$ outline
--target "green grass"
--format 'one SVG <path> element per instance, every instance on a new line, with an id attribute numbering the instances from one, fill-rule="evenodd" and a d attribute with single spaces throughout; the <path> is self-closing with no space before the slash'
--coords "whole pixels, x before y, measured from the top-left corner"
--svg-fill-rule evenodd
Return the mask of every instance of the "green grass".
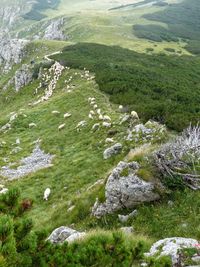
<path id="1" fill-rule="evenodd" d="M 111 106 L 106 96 L 99 92 L 97 86 L 93 81 L 89 82 L 76 76 L 73 81 L 75 88 L 71 93 L 66 93 L 64 81 L 67 77 L 73 75 L 75 71 L 71 70 L 69 73 L 65 73 L 58 86 L 54 97 L 46 103 L 41 104 L 32 108 L 27 105 L 36 98 L 33 94 L 33 89 L 38 85 L 37 81 L 24 88 L 18 94 L 14 94 L 11 90 L 6 92 L 4 97 L 10 96 L 6 102 L 2 96 L 1 126 L 7 122 L 9 117 L 8 114 L 13 111 L 17 111 L 21 108 L 25 109 L 24 113 L 27 117 L 20 116 L 13 124 L 12 130 L 6 134 L 1 134 L 1 140 L 5 141 L 6 145 L 1 150 L 1 157 L 9 157 L 11 162 L 18 162 L 21 158 L 30 154 L 34 146 L 33 142 L 39 138 L 42 138 L 42 148 L 47 152 L 56 156 L 53 163 L 53 167 L 38 172 L 27 177 L 11 183 L 13 185 L 19 186 L 22 192 L 22 196 L 34 199 L 34 205 L 30 214 L 34 220 L 36 228 L 42 228 L 45 224 L 50 230 L 61 224 L 73 223 L 67 211 L 68 207 L 67 202 L 69 200 L 77 199 L 85 190 L 97 180 L 101 178 L 105 178 L 108 172 L 123 156 L 125 151 L 120 155 L 113 159 L 106 161 L 103 160 L 103 152 L 106 147 L 104 142 L 107 136 L 107 131 L 103 129 L 94 133 L 91 132 L 92 125 L 97 121 L 89 121 L 88 116 L 90 108 L 87 98 L 92 96 L 96 97 L 99 107 L 113 118 L 113 120 L 118 120 L 119 115 Z M 9 155 L 17 136 L 22 141 L 20 146 L 24 149 L 17 154 Z M 85 119 L 89 125 L 78 134 L 75 128 L 78 122 Z M 51 187 L 52 192 L 51 199 L 47 202 L 43 202 L 43 193 L 46 187 Z M 67 123 L 64 130 L 59 132 L 57 127 L 65 121 Z M 64 121 L 63 114 L 67 112 L 72 113 L 72 117 Z M 120 126 L 122 131 L 115 138 L 116 142 L 122 138 L 124 128 Z M 29 130 L 28 126 L 31 122 L 37 123 L 37 127 Z M 54 110 L 58 110 L 62 113 L 56 116 L 50 113 Z M 90 205 L 94 204 L 95 198 L 92 198 Z M 0 165 L 5 165 L 5 161 L 1 160 Z M 76 215 L 76 222 L 79 215 Z"/>
<path id="2" fill-rule="evenodd" d="M 83 69 L 85 67 L 96 73 L 96 80 L 101 90 L 110 95 L 110 99 L 115 103 L 130 106 L 130 109 L 135 110 L 139 113 L 139 117 L 145 120 L 153 119 L 165 124 L 172 129 L 179 131 L 187 127 L 191 123 L 197 123 L 199 119 L 199 70 L 199 58 L 188 57 L 184 56 L 183 57 L 167 56 L 162 54 L 154 55 L 148 55 L 136 53 L 132 51 L 115 46 L 112 47 L 103 45 L 88 43 L 82 43 L 70 46 L 64 49 L 62 54 L 53 56 L 53 58 L 59 60 L 64 64 L 77 68 Z"/>

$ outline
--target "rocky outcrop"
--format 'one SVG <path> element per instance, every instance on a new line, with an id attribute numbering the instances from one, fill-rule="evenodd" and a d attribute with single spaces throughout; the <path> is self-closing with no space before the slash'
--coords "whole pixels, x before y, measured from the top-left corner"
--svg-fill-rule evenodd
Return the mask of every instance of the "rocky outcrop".
<path id="1" fill-rule="evenodd" d="M 103 203 L 98 203 L 98 199 L 96 202 L 92 210 L 92 214 L 97 217 L 100 217 L 106 214 L 125 208 L 132 208 L 137 205 L 142 203 L 147 202 L 153 201 L 159 199 L 159 195 L 154 191 L 154 186 L 151 182 L 146 182 L 138 177 L 136 173 L 139 168 L 139 166 L 137 162 L 126 163 L 121 161 L 117 166 L 112 172 L 107 181 L 105 189 L 105 193 L 106 201 Z"/>
<path id="2" fill-rule="evenodd" d="M 62 26 L 64 25 L 64 18 L 60 18 L 60 19 L 53 20 L 50 24 L 46 29 L 44 35 L 44 37 L 43 38 L 47 40 L 65 40 L 68 38 L 65 35 L 62 30 Z"/>
<path id="3" fill-rule="evenodd" d="M 24 48 L 28 42 L 27 40 L 21 39 L 11 39 L 9 35 L 4 32 L 2 33 L 0 33 L 0 66 L 4 72 L 8 72 L 11 68 L 13 64 L 17 64 L 21 62 L 21 61 L 24 56 Z"/>
<path id="4" fill-rule="evenodd" d="M 188 238 L 176 237 L 172 237 L 174 238 L 168 238 L 161 240 L 160 240 L 155 243 L 154 243 L 149 252 L 150 253 L 145 253 L 145 256 L 149 257 L 152 256 L 160 257 L 161 256 L 170 256 L 172 261 L 172 265 L 173 267 L 178 266 L 185 266 L 183 265 L 182 264 L 182 255 L 181 251 L 186 248 L 191 248 L 195 249 L 195 246 L 197 249 L 198 244 L 199 244 L 197 240 Z"/>
<path id="5" fill-rule="evenodd" d="M 119 143 L 116 144 L 106 149 L 103 154 L 103 158 L 105 159 L 109 159 L 111 157 L 120 153 L 122 149 L 122 145 Z"/>
<path id="6" fill-rule="evenodd" d="M 8 180 L 12 180 L 20 178 L 29 174 L 45 168 L 51 167 L 52 165 L 51 163 L 54 156 L 49 154 L 44 153 L 40 148 L 38 144 L 35 149 L 33 151 L 31 155 L 25 158 L 23 158 L 20 162 L 20 166 L 16 168 L 18 169 L 13 169 L 11 165 L 6 166 L 2 167 L 2 169 L 0 172 L 0 176 L 2 176 L 8 179 Z"/>
<path id="7" fill-rule="evenodd" d="M 79 232 L 75 230 L 68 227 L 62 226 L 54 230 L 48 238 L 47 241 L 49 241 L 54 244 L 59 244 L 57 243 L 63 244 L 61 243 L 66 242 L 71 243 L 84 237 L 87 234 L 84 232 Z"/>
<path id="8" fill-rule="evenodd" d="M 25 86 L 31 82 L 33 77 L 33 74 L 30 68 L 27 64 L 23 64 L 21 68 L 15 72 L 15 78 L 14 76 L 15 82 L 15 90 L 18 92 L 21 88 Z"/>

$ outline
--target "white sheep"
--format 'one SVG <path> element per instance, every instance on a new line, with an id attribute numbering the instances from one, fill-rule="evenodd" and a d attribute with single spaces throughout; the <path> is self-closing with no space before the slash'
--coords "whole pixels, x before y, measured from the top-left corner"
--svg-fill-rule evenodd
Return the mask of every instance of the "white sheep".
<path id="1" fill-rule="evenodd" d="M 29 128 L 32 128 L 38 126 L 34 123 L 30 123 L 29 126 Z"/>
<path id="2" fill-rule="evenodd" d="M 92 113 L 91 115 L 90 112 L 88 116 L 90 118 L 88 119 L 93 119 Z"/>
<path id="3" fill-rule="evenodd" d="M 106 114 L 103 118 L 103 120 L 107 121 L 111 121 L 111 118 L 107 115 Z"/>
<path id="4" fill-rule="evenodd" d="M 97 109 L 97 114 L 100 115 L 101 113 L 101 109 Z"/>
<path id="5" fill-rule="evenodd" d="M 49 197 L 51 192 L 50 188 L 46 188 L 44 192 L 44 195 L 43 199 L 47 201 Z"/>
<path id="6" fill-rule="evenodd" d="M 92 110 L 91 109 L 89 113 L 92 115 L 95 115 L 95 112 Z"/>
<path id="7" fill-rule="evenodd" d="M 114 142 L 113 138 L 106 138 L 105 142 L 108 143 L 113 143 Z"/>
<path id="8" fill-rule="evenodd" d="M 122 111 L 123 109 L 123 105 L 119 105 L 119 110 Z"/>
<path id="9" fill-rule="evenodd" d="M 63 129 L 64 128 L 66 124 L 64 123 L 65 124 L 61 124 L 58 128 L 59 131 Z"/>
<path id="10" fill-rule="evenodd" d="M 94 104 L 93 108 L 96 110 L 97 108 L 98 110 L 98 108 L 97 104 Z"/>
<path id="11" fill-rule="evenodd" d="M 103 122 L 102 125 L 103 127 L 110 128 L 111 127 L 111 123 L 105 122 Z"/>
<path id="12" fill-rule="evenodd" d="M 101 124 L 97 123 L 92 126 L 92 131 L 97 131 L 99 129 L 100 125 Z"/>
<path id="13" fill-rule="evenodd" d="M 131 114 L 132 118 L 135 119 L 139 119 L 139 117 L 136 111 L 132 111 Z"/>
<path id="14" fill-rule="evenodd" d="M 70 113 L 65 113 L 64 116 L 64 118 L 68 118 L 72 116 L 71 115 Z"/>
<path id="15" fill-rule="evenodd" d="M 56 110 L 52 111 L 52 114 L 56 114 L 54 115 L 60 114 L 60 112 Z"/>
<path id="16" fill-rule="evenodd" d="M 99 115 L 99 120 L 103 120 L 103 118 L 104 118 L 102 114 Z"/>

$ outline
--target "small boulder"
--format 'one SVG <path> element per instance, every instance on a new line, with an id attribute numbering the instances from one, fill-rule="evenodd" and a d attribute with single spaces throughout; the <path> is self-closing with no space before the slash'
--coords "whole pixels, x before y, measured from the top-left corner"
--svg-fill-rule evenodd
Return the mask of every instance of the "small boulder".
<path id="1" fill-rule="evenodd" d="M 107 159 L 113 156 L 114 155 L 116 155 L 120 153 L 122 149 L 122 145 L 120 143 L 116 143 L 116 144 L 106 149 L 103 154 L 103 158 L 106 159 Z"/>
<path id="2" fill-rule="evenodd" d="M 86 234 L 85 232 L 79 232 L 75 230 L 68 227 L 62 226 L 54 230 L 48 238 L 47 241 L 49 241 L 54 244 L 62 244 L 63 242 L 67 242 L 71 243 L 79 239 L 83 238 Z"/>

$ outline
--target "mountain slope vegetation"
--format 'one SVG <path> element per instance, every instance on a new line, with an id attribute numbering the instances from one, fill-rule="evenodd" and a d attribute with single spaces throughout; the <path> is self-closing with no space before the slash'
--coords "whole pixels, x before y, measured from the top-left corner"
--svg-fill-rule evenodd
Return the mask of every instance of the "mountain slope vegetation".
<path id="1" fill-rule="evenodd" d="M 139 114 L 144 120 L 153 119 L 157 120 L 171 128 L 179 131 L 184 129 L 191 122 L 196 124 L 200 115 L 199 104 L 200 87 L 199 89 L 199 59 L 188 57 L 179 57 L 160 55 L 152 55 L 138 54 L 128 50 L 117 47 L 111 47 L 94 44 L 85 43 L 69 46 L 64 49 L 63 53 L 53 57 L 62 63 L 80 69 L 85 67 L 96 73 L 96 80 L 101 90 L 110 95 L 110 99 L 116 103 L 130 106 L 132 110 L 137 110 Z M 193 88 L 189 92 L 188 88 Z"/>

